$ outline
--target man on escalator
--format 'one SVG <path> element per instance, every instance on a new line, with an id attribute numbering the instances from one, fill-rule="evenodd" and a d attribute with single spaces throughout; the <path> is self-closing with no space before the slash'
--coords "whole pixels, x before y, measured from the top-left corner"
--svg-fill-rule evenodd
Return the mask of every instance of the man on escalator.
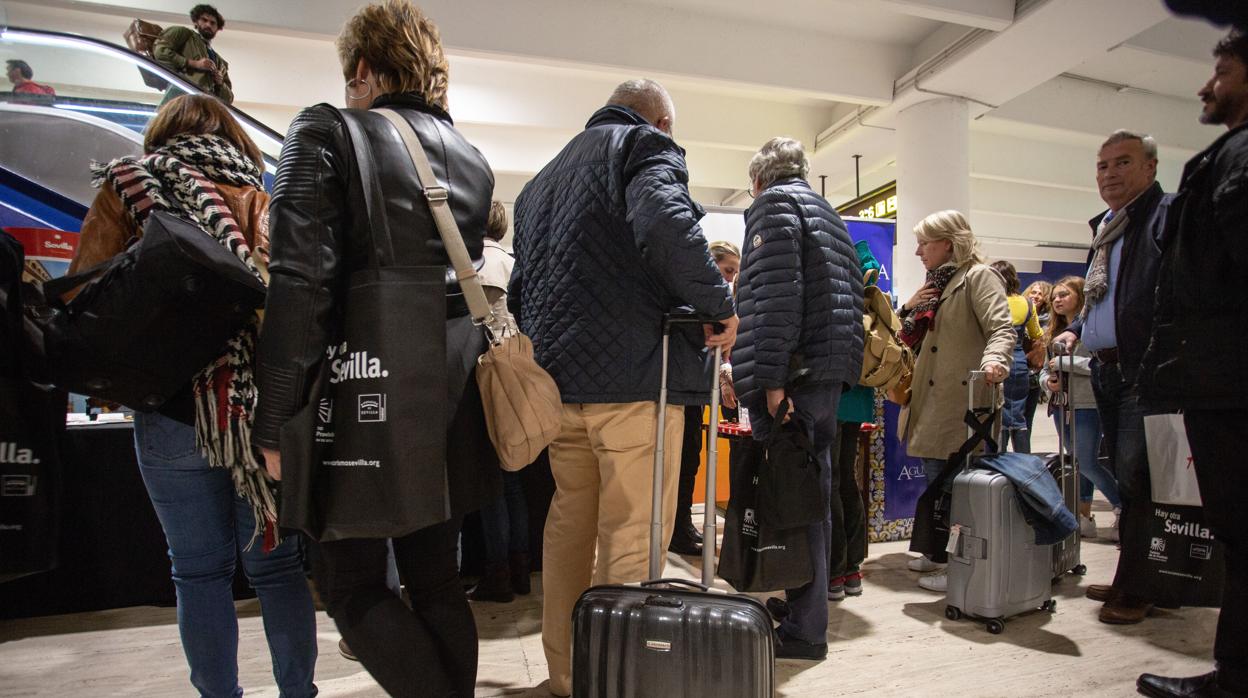
<path id="1" fill-rule="evenodd" d="M 211 46 L 212 39 L 223 29 L 225 22 L 221 14 L 212 5 L 200 4 L 193 7 L 189 13 L 195 29 L 180 26 L 165 29 L 155 41 L 152 51 L 153 58 L 162 65 L 178 74 L 207 93 L 217 97 L 227 104 L 231 104 L 234 98 L 227 63 Z M 180 94 L 180 90 L 170 90 L 166 100 Z"/>
<path id="2" fill-rule="evenodd" d="M 44 95 L 54 98 L 56 94 L 54 89 L 50 86 L 33 81 L 33 71 L 29 64 L 19 59 L 6 60 L 6 74 L 8 79 L 13 86 L 13 95 Z"/>

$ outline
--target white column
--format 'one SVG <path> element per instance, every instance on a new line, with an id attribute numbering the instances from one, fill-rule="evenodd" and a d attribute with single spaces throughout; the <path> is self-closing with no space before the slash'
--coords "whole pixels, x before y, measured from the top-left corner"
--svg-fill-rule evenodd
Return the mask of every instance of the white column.
<path id="1" fill-rule="evenodd" d="M 955 208 L 970 217 L 969 157 L 969 118 L 967 101 L 955 98 L 939 98 L 916 104 L 902 111 L 897 118 L 898 182 L 897 243 L 895 247 L 892 284 L 902 304 L 924 283 L 926 271 L 915 253 L 917 241 L 913 233 L 914 226 L 930 213 Z"/>

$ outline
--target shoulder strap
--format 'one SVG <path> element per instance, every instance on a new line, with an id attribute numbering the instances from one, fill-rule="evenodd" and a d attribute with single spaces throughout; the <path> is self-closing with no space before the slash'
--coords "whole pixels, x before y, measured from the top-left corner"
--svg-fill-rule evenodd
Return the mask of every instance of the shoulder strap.
<path id="1" fill-rule="evenodd" d="M 423 192 L 465 297 L 466 303 L 475 322 L 488 325 L 492 312 L 477 274 L 449 205 L 448 190 L 439 183 L 417 134 L 411 125 L 398 113 L 389 109 L 378 109 L 374 111 L 389 120 L 398 132 L 416 169 Z"/>
<path id="2" fill-rule="evenodd" d="M 374 267 L 390 266 L 395 264 L 395 257 L 385 205 L 385 200 L 380 185 L 380 179 L 377 175 L 373 151 L 370 142 L 359 121 L 359 113 L 348 110 L 338 110 L 347 130 L 360 176 L 364 199 L 369 234 L 372 244 L 372 260 Z"/>

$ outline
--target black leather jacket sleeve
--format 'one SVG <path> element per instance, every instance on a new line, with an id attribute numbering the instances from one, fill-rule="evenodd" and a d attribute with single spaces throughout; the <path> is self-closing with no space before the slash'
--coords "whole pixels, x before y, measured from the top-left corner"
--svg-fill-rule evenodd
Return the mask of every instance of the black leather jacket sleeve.
<path id="1" fill-rule="evenodd" d="M 324 104 L 305 109 L 292 122 L 283 145 L 270 210 L 271 262 L 266 308 L 257 354 L 257 383 L 259 394 L 252 439 L 260 447 L 278 448 L 281 427 L 307 402 L 309 390 L 323 359 L 331 329 L 337 325 L 334 315 L 343 255 L 351 218 L 347 205 L 351 164 L 341 159 L 333 145 L 344 127 L 335 111 Z"/>

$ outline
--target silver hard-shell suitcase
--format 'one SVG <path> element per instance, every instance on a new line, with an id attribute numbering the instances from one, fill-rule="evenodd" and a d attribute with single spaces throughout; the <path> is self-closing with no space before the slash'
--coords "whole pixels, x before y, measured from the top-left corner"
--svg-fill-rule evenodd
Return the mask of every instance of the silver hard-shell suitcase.
<path id="1" fill-rule="evenodd" d="M 667 541 L 663 540 L 662 507 L 665 414 L 670 323 L 665 321 L 653 494 L 649 581 L 639 585 L 603 585 L 589 588 L 578 600 L 573 613 L 573 695 L 577 698 L 639 698 L 693 696 L 760 698 L 772 696 L 774 685 L 774 637 L 770 615 L 759 601 L 748 595 L 709 592 L 714 578 L 716 529 L 715 490 L 719 403 L 718 378 L 712 377 L 711 426 L 707 434 L 706 504 L 701 584 L 685 580 L 659 579 Z M 718 348 L 714 354 L 716 370 L 722 355 Z"/>
<path id="2" fill-rule="evenodd" d="M 1038 609 L 1054 610 L 1056 605 L 1051 593 L 1053 558 L 1052 546 L 1034 544 L 1035 532 L 1024 518 L 1015 488 L 1008 478 L 994 471 L 970 468 L 974 455 L 968 455 L 965 469 L 954 478 L 952 489 L 946 601 L 946 616 L 953 621 L 968 616 L 986 621 L 987 629 L 994 634 L 1003 632 L 1007 617 Z M 968 408 L 973 411 L 976 383 L 984 377 L 983 372 L 973 371 L 968 380 Z"/>
<path id="3" fill-rule="evenodd" d="M 1067 507 L 1073 512 L 1078 512 L 1079 478 L 1079 465 L 1076 460 L 1077 430 L 1074 423 L 1075 411 L 1071 405 L 1070 382 L 1073 371 L 1073 355 L 1067 353 L 1067 346 L 1059 342 L 1051 348 L 1061 377 L 1061 390 L 1052 396 L 1052 402 L 1058 409 L 1059 422 L 1063 426 L 1058 429 L 1058 453 L 1049 462 L 1049 468 L 1057 481 Z M 1053 581 L 1057 581 L 1066 574 L 1085 575 L 1088 568 L 1081 562 L 1081 532 L 1077 529 L 1066 538 L 1053 545 Z"/>

